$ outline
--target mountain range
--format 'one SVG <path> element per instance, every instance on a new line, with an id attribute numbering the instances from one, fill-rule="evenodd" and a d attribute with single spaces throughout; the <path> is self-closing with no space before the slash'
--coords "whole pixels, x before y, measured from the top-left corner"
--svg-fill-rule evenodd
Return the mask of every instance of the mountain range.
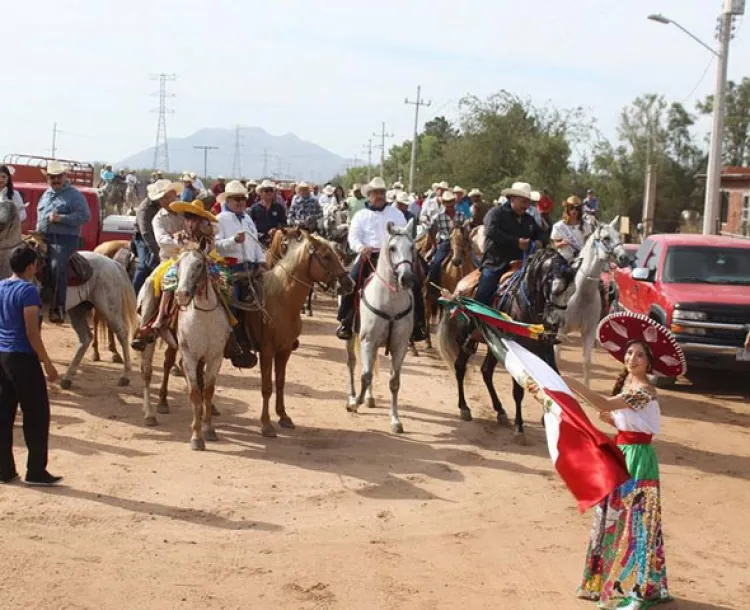
<path id="1" fill-rule="evenodd" d="M 261 178 L 266 177 L 274 179 L 305 180 L 321 183 L 344 171 L 350 161 L 313 143 L 305 141 L 291 133 L 280 136 L 275 136 L 258 127 L 241 127 L 237 129 L 210 128 L 203 129 L 187 137 L 168 139 L 169 169 L 174 172 L 189 170 L 204 176 L 204 150 L 195 147 L 209 146 L 218 147 L 207 151 L 207 174 L 212 177 L 222 175 L 228 178 Z M 152 168 L 154 161 L 154 146 L 122 159 L 117 165 L 137 169 Z M 237 177 L 233 175 L 237 136 L 239 134 L 240 154 L 240 170 Z"/>

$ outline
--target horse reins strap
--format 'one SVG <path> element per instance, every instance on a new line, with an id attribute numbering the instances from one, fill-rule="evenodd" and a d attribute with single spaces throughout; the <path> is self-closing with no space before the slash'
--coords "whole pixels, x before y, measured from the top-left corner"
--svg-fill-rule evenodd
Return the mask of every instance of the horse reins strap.
<path id="1" fill-rule="evenodd" d="M 377 316 L 388 321 L 388 333 L 385 346 L 386 350 L 385 351 L 386 355 L 389 355 L 393 327 L 394 323 L 402 319 L 412 312 L 414 304 L 413 298 L 410 297 L 409 306 L 403 311 L 392 316 L 378 309 L 366 300 L 364 289 L 361 294 L 361 302 L 373 313 Z"/>

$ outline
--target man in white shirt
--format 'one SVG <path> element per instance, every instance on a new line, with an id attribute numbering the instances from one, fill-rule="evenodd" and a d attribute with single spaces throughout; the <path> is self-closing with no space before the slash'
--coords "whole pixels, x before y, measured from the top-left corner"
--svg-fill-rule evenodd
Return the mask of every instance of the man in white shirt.
<path id="1" fill-rule="evenodd" d="M 358 254 L 349 275 L 355 284 L 355 290 L 342 298 L 338 313 L 339 326 L 336 336 L 344 341 L 352 338 L 355 309 L 355 300 L 365 281 L 376 267 L 379 253 L 387 237 L 386 225 L 391 221 L 395 227 L 403 227 L 407 225 L 406 217 L 396 208 L 386 205 L 386 185 L 382 178 L 376 176 L 370 183 L 362 188 L 362 193 L 369 201 L 368 207 L 357 214 L 350 226 L 348 235 L 349 247 Z M 414 286 L 415 294 L 421 295 L 421 289 L 415 281 Z M 415 332 L 422 329 L 422 322 L 415 321 Z M 418 336 L 415 340 L 423 340 L 423 334 Z"/>

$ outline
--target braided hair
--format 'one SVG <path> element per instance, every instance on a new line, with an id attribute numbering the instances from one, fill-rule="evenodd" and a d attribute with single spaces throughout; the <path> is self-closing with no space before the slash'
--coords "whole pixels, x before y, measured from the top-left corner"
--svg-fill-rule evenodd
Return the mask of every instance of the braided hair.
<path id="1" fill-rule="evenodd" d="M 616 379 L 612 391 L 612 396 L 616 396 L 621 393 L 629 376 L 629 372 L 626 366 Z M 650 373 L 652 369 L 653 355 L 651 350 L 645 341 L 638 340 L 631 340 L 626 347 L 626 354 L 630 347 L 636 344 L 642 346 L 643 349 L 648 361 L 648 372 Z"/>

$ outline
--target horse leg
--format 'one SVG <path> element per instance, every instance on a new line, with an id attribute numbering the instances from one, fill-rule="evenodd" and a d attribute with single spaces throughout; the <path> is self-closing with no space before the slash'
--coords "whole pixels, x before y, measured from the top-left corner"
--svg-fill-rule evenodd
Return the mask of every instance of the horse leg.
<path id="1" fill-rule="evenodd" d="M 205 450 L 205 440 L 202 433 L 203 391 L 203 362 L 192 362 L 192 356 L 184 364 L 192 413 L 190 446 L 192 450 L 202 451 Z"/>
<path id="2" fill-rule="evenodd" d="M 583 335 L 583 382 L 588 388 L 589 386 L 592 355 L 596 339 L 596 327 L 592 325 L 591 329 L 587 329 Z"/>
<path id="3" fill-rule="evenodd" d="M 524 430 L 522 412 L 522 403 L 525 393 L 523 387 L 517 383 L 514 378 L 513 383 L 513 395 L 516 406 L 515 427 L 513 438 L 515 443 L 521 445 L 526 445 L 527 441 Z"/>
<path id="4" fill-rule="evenodd" d="M 466 401 L 465 394 L 464 383 L 467 370 L 467 366 L 471 353 L 459 345 L 458 354 L 454 366 L 454 371 L 457 384 L 458 394 L 458 407 L 460 411 L 460 418 L 465 421 L 472 421 L 472 416 L 471 411 Z"/>
<path id="5" fill-rule="evenodd" d="M 98 362 L 101 360 L 99 350 L 99 329 L 100 321 L 97 310 L 94 310 L 93 315 L 93 335 L 92 350 L 93 348 L 92 361 L 94 362 Z"/>
<path id="6" fill-rule="evenodd" d="M 358 406 L 364 403 L 366 394 L 368 394 L 368 407 L 371 399 L 374 405 L 374 399 L 372 399 L 371 388 L 373 373 L 373 363 L 376 356 L 374 347 L 369 339 L 361 340 L 361 350 L 360 357 L 362 362 L 361 383 L 361 388 L 355 404 Z"/>
<path id="7" fill-rule="evenodd" d="M 163 377 L 159 393 L 159 402 L 157 408 L 157 412 L 163 414 L 168 414 L 170 410 L 168 402 L 168 388 L 170 373 L 172 371 L 176 358 L 176 351 L 174 348 L 167 346 L 164 357 L 163 370 Z"/>
<path id="8" fill-rule="evenodd" d="M 307 313 L 308 317 L 312 317 L 313 316 L 312 305 L 313 294 L 314 288 L 311 287 L 308 294 L 307 305 Z"/>
<path id="9" fill-rule="evenodd" d="M 293 421 L 287 414 L 285 410 L 285 397 L 284 392 L 286 368 L 292 351 L 283 351 L 276 354 L 274 359 L 275 367 L 276 403 L 276 412 L 279 418 L 279 424 L 282 428 L 291 429 L 295 428 Z"/>
<path id="10" fill-rule="evenodd" d="M 216 379 L 222 363 L 223 354 L 219 354 L 210 364 L 205 363 L 203 367 L 202 411 L 202 431 L 204 440 L 213 442 L 218 440 L 215 428 L 212 423 L 212 400 L 214 395 Z"/>
<path id="11" fill-rule="evenodd" d="M 118 381 L 118 386 L 122 387 L 130 385 L 130 375 L 132 368 L 130 353 L 130 347 L 126 329 L 122 326 L 117 328 L 116 333 L 117 337 L 122 349 L 123 355 L 122 359 L 117 352 L 113 337 L 111 343 L 110 351 L 113 352 L 113 361 L 119 360 L 123 365 L 123 372 Z M 115 331 L 114 332 L 108 324 L 110 336 L 114 337 Z"/>
<path id="12" fill-rule="evenodd" d="M 509 422 L 506 411 L 505 411 L 494 387 L 493 377 L 497 364 L 497 360 L 491 350 L 488 350 L 487 354 L 482 364 L 481 369 L 483 379 L 492 401 L 493 408 L 496 412 L 496 417 L 499 424 L 504 426 L 508 426 Z"/>
<path id="13" fill-rule="evenodd" d="M 112 362 L 118 364 L 123 363 L 123 359 L 118 352 L 117 347 L 115 341 L 115 334 L 113 330 L 107 324 L 108 338 L 108 349 L 111 354 L 111 358 Z M 123 345 L 121 340 L 121 345 Z M 96 341 L 96 335 L 95 338 Z"/>
<path id="14" fill-rule="evenodd" d="M 72 378 L 75 374 L 85 353 L 91 344 L 93 339 L 88 323 L 88 319 L 90 306 L 85 304 L 80 304 L 72 309 L 68 312 L 71 323 L 79 339 L 79 344 L 73 359 L 61 380 L 60 384 L 63 389 L 70 389 L 72 386 Z"/>
<path id="15" fill-rule="evenodd" d="M 409 349 L 409 350 L 414 357 L 419 357 L 419 353 L 414 342 L 415 341 L 410 340 L 408 345 Z"/>
<path id="16" fill-rule="evenodd" d="M 391 414 L 391 431 L 398 434 L 404 432 L 403 426 L 400 420 L 398 412 L 398 395 L 400 387 L 400 382 L 401 370 L 408 346 L 405 344 L 399 347 L 391 353 L 391 364 L 389 384 L 391 395 L 390 416 Z"/>
<path id="17" fill-rule="evenodd" d="M 262 390 L 262 399 L 263 401 L 261 419 L 261 432 L 264 437 L 275 438 L 278 434 L 270 420 L 269 411 L 269 406 L 270 400 L 273 390 L 273 382 L 272 378 L 274 359 L 274 355 L 271 347 L 261 350 L 260 355 Z"/>
<path id="18" fill-rule="evenodd" d="M 350 390 L 346 408 L 348 412 L 356 413 L 358 409 L 358 406 L 356 398 L 355 375 L 357 360 L 355 348 L 355 337 L 346 342 L 347 352 L 347 363 L 349 374 Z"/>
<path id="19" fill-rule="evenodd" d="M 157 425 L 156 413 L 153 408 L 150 398 L 150 386 L 152 378 L 153 368 L 153 361 L 155 350 L 155 343 L 148 343 L 142 353 L 141 360 L 141 374 L 143 382 L 143 405 L 144 425 L 149 427 Z"/>

